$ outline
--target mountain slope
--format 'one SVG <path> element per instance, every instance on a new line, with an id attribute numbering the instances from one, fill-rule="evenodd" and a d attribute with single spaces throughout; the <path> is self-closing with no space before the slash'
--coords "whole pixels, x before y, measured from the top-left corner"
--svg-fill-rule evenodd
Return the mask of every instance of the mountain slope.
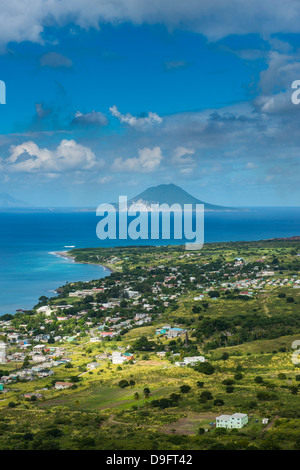
<path id="1" fill-rule="evenodd" d="M 0 208 L 16 208 L 27 207 L 27 204 L 23 201 L 16 199 L 13 197 L 6 193 L 0 193 Z"/>
<path id="2" fill-rule="evenodd" d="M 156 203 L 160 204 L 164 203 L 169 205 L 176 204 L 176 203 L 181 205 L 186 204 L 204 204 L 205 210 L 213 211 L 214 210 L 218 211 L 225 210 L 239 210 L 239 209 L 220 206 L 204 202 L 191 195 L 187 192 L 178 186 L 174 184 L 162 184 L 157 186 L 148 188 L 144 191 L 138 195 L 134 197 L 128 201 L 128 205 L 135 203 L 142 203 L 147 206 L 149 206 Z"/>

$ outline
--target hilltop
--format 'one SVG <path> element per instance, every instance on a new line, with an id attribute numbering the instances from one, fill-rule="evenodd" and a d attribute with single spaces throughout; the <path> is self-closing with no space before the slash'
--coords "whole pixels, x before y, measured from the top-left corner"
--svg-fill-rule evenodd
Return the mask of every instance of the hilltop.
<path id="1" fill-rule="evenodd" d="M 235 210 L 240 210 L 236 208 L 231 208 L 218 205 L 211 204 L 203 201 L 193 196 L 183 189 L 176 185 L 172 183 L 173 184 L 161 184 L 157 186 L 151 187 L 134 197 L 127 204 L 139 203 L 148 206 L 152 204 L 166 204 L 170 205 L 175 204 L 180 204 L 181 206 L 185 204 L 191 204 L 194 206 L 197 204 L 204 204 L 206 210 L 212 211 Z"/>

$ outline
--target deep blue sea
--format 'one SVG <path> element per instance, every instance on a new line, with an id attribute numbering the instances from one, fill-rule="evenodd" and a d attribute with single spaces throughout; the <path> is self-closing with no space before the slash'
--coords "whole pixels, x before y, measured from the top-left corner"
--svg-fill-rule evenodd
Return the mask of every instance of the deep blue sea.
<path id="1" fill-rule="evenodd" d="M 142 244 L 146 245 L 179 244 L 178 240 L 172 241 L 150 240 L 126 241 L 111 240 L 101 241 L 96 237 L 96 226 L 99 220 L 94 212 L 79 212 L 67 210 L 53 211 L 25 211 L 0 212 L 0 315 L 7 313 L 15 313 L 16 309 L 30 309 L 35 305 L 41 295 L 54 295 L 53 290 L 67 282 L 90 280 L 108 275 L 108 271 L 102 267 L 80 264 L 50 254 L 56 251 L 65 251 L 68 245 L 79 247 L 134 245 Z M 255 208 L 247 211 L 221 212 L 205 212 L 205 242 L 255 240 L 300 235 L 300 208 Z"/>

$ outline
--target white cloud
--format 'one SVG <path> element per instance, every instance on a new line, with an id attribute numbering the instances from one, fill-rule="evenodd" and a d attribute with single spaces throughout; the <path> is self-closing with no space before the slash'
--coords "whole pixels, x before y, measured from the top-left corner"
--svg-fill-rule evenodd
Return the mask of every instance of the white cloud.
<path id="1" fill-rule="evenodd" d="M 105 126 L 109 123 L 106 117 L 103 113 L 94 111 L 84 114 L 79 111 L 77 111 L 74 118 L 72 122 L 72 124 L 77 124 L 85 126 Z"/>
<path id="2" fill-rule="evenodd" d="M 71 22 L 81 28 L 98 27 L 100 22 L 116 24 L 124 22 L 131 22 L 138 25 L 143 23 L 152 24 L 165 24 L 169 29 L 179 28 L 201 33 L 212 39 L 219 39 L 231 34 L 239 34 L 258 33 L 264 36 L 274 33 L 286 32 L 299 33 L 300 29 L 299 15 L 300 7 L 298 0 L 287 0 L 283 2 L 279 0 L 254 0 L 241 2 L 240 0 L 192 0 L 151 0 L 115 0 L 111 2 L 104 0 L 84 0 L 64 0 L 26 0 L 0 0 L 0 43 L 4 44 L 13 41 L 19 42 L 24 41 L 42 42 L 42 33 L 46 25 L 62 26 Z"/>
<path id="3" fill-rule="evenodd" d="M 134 116 L 129 113 L 125 114 L 125 115 L 120 113 L 115 105 L 109 108 L 109 109 L 112 115 L 120 120 L 121 123 L 125 123 L 132 127 L 136 128 L 141 129 L 145 128 L 154 124 L 161 124 L 163 120 L 162 119 L 158 114 L 151 112 L 149 112 L 147 117 L 139 117 L 139 118 Z"/>
<path id="4" fill-rule="evenodd" d="M 11 146 L 10 150 L 11 156 L 5 160 L 5 168 L 10 172 L 42 172 L 52 175 L 56 173 L 78 170 L 88 170 L 92 168 L 96 165 L 96 159 L 95 155 L 88 147 L 78 144 L 73 140 L 62 140 L 55 150 L 50 150 L 46 148 L 40 148 L 37 144 L 32 141 L 25 142 L 16 146 Z"/>
<path id="5" fill-rule="evenodd" d="M 41 56 L 40 61 L 40 65 L 43 67 L 47 66 L 53 68 L 60 68 L 64 67 L 68 68 L 72 67 L 72 62 L 70 59 L 63 55 L 59 53 L 54 52 L 50 52 Z"/>
<path id="6" fill-rule="evenodd" d="M 153 171 L 158 168 L 163 158 L 161 148 L 159 146 L 152 148 L 143 148 L 138 151 L 139 157 L 124 159 L 120 158 L 116 158 L 112 166 L 113 171 L 124 172 L 122 171 L 131 172 L 149 172 Z"/>
<path id="7" fill-rule="evenodd" d="M 174 154 L 172 160 L 175 164 L 182 165 L 192 164 L 194 163 L 194 159 L 188 155 L 193 155 L 196 151 L 192 148 L 187 148 L 179 146 L 175 149 Z"/>

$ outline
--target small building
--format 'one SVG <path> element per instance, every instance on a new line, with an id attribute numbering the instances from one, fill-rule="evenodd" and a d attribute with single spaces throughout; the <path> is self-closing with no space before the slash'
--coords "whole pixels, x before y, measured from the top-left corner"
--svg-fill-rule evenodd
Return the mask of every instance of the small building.
<path id="1" fill-rule="evenodd" d="M 205 362 L 206 360 L 204 356 L 195 356 L 191 357 L 185 357 L 183 360 L 186 365 L 191 364 L 195 364 L 199 362 Z"/>
<path id="2" fill-rule="evenodd" d="M 220 415 L 220 416 L 216 418 L 216 427 L 218 428 L 220 427 L 230 429 L 239 429 L 244 427 L 248 422 L 248 416 L 247 414 L 239 413 L 235 413 L 231 415 Z"/>
<path id="3" fill-rule="evenodd" d="M 54 389 L 61 390 L 71 388 L 74 384 L 70 382 L 56 382 L 54 387 L 56 388 Z"/>
<path id="4" fill-rule="evenodd" d="M 87 369 L 92 370 L 93 370 L 100 366 L 100 363 L 96 362 L 92 362 L 88 364 L 87 365 Z"/>
<path id="5" fill-rule="evenodd" d="M 268 424 L 269 420 L 268 418 L 263 418 L 262 420 L 262 424 L 266 424 L 264 425 Z"/>

